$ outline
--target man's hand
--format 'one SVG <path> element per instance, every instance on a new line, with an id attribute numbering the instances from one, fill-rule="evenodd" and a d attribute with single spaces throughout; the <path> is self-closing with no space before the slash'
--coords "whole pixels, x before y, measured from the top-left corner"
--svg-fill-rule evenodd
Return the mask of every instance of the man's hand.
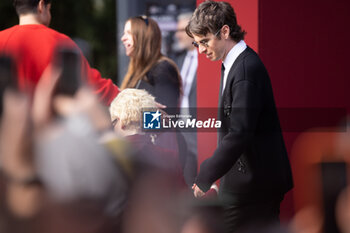
<path id="1" fill-rule="evenodd" d="M 194 191 L 194 195 L 196 198 L 200 198 L 206 194 L 195 184 L 193 184 L 192 189 Z"/>

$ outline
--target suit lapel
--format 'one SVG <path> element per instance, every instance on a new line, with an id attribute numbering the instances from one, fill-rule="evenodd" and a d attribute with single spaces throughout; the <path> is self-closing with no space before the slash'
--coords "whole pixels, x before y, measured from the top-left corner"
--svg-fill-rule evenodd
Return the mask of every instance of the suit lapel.
<path id="1" fill-rule="evenodd" d="M 222 95 L 223 97 L 228 90 L 229 89 L 228 86 L 232 86 L 228 84 L 231 84 L 234 80 L 233 81 L 235 70 L 238 65 L 241 61 L 250 51 L 250 47 L 248 45 L 247 47 L 237 58 L 231 67 L 227 78 L 225 87 L 224 92 Z"/>
<path id="2" fill-rule="evenodd" d="M 220 86 L 219 92 L 218 105 L 218 119 L 224 119 L 222 118 L 223 114 L 223 110 L 222 101 L 223 103 L 222 97 L 223 95 L 222 94 L 223 82 L 224 76 L 222 72 L 224 71 L 221 70 Z"/>
<path id="3" fill-rule="evenodd" d="M 247 45 L 247 47 L 237 58 L 231 67 L 227 78 L 225 88 L 223 92 L 222 93 L 223 80 L 221 80 L 219 96 L 218 111 L 218 119 L 223 121 L 224 119 L 224 101 L 225 97 L 230 90 L 230 87 L 233 81 L 234 77 L 235 70 L 238 65 L 246 55 L 247 54 L 250 52 L 250 49 Z"/>

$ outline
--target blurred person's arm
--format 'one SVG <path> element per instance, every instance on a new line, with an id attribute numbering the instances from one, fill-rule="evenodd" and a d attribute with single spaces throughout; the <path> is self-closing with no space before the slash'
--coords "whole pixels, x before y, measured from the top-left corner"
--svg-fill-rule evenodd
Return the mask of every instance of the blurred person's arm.
<path id="1" fill-rule="evenodd" d="M 27 97 L 11 90 L 6 90 L 4 97 L 4 111 L 1 123 L 1 134 L 0 139 L 1 150 L 0 157 L 2 170 L 5 174 L 7 176 L 13 180 L 19 180 L 24 179 L 32 175 L 33 172 L 31 146 L 31 137 L 29 134 L 29 101 Z"/>
<path id="2" fill-rule="evenodd" d="M 101 101 L 107 105 L 110 105 L 113 99 L 117 96 L 119 92 L 119 88 L 113 83 L 111 79 L 107 79 L 103 78 L 102 77 L 99 71 L 93 68 L 91 68 L 84 56 L 83 59 L 83 65 L 85 66 L 88 73 L 87 75 L 88 79 L 87 80 L 89 85 L 93 86 L 94 93 L 99 95 Z"/>
<path id="3" fill-rule="evenodd" d="M 87 84 L 91 86 L 93 90 L 93 92 L 99 96 L 99 100 L 103 102 L 107 107 L 117 95 L 119 92 L 119 88 L 113 83 L 111 79 L 103 78 L 100 73 L 97 69 L 92 68 L 78 46 L 72 39 L 67 36 L 62 34 L 62 40 L 57 44 L 60 46 L 69 48 L 78 49 L 81 55 L 82 67 L 82 74 L 85 78 Z"/>
<path id="4" fill-rule="evenodd" d="M 105 78 L 103 78 L 100 72 L 96 69 L 92 68 L 85 57 L 80 49 L 75 43 L 76 42 L 70 41 L 73 43 L 74 47 L 80 51 L 82 64 L 82 75 L 86 77 L 86 81 L 88 85 L 92 87 L 93 91 L 93 93 L 98 95 L 101 102 L 108 106 L 118 94 L 120 92 L 118 86 L 113 83 L 111 79 Z"/>
<path id="5" fill-rule="evenodd" d="M 53 114 L 52 110 L 53 110 L 62 117 L 67 117 L 76 114 L 83 113 L 88 115 L 95 129 L 102 132 L 111 128 L 110 116 L 106 107 L 101 104 L 98 98 L 89 87 L 83 86 L 80 88 L 74 96 L 59 95 L 53 96 L 56 84 L 61 74 L 61 69 L 50 65 L 44 72 L 39 82 L 35 91 L 32 109 L 32 114 L 36 129 L 40 129 L 40 127 L 44 127 L 52 121 Z"/>
<path id="6" fill-rule="evenodd" d="M 2 172 L 6 180 L 6 195 L 7 205 L 10 211 L 17 216 L 24 217 L 30 217 L 37 212 L 40 206 L 42 188 L 39 180 L 36 174 L 32 159 L 33 159 L 32 150 L 32 136 L 29 131 L 30 127 L 29 112 L 29 102 L 27 97 L 10 90 L 6 90 L 4 98 L 4 113 L 1 123 L 0 142 L 1 146 L 0 161 Z"/>

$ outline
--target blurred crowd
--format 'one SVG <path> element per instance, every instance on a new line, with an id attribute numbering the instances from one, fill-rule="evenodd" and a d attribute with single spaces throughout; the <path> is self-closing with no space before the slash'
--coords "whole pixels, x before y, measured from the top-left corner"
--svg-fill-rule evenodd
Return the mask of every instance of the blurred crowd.
<path id="1" fill-rule="evenodd" d="M 175 133 L 166 133 L 153 139 L 150 134 L 142 133 L 139 119 L 143 109 L 158 109 L 159 105 L 153 96 L 143 90 L 133 89 L 125 89 L 114 99 L 109 109 L 100 102 L 89 86 L 83 84 L 73 93 L 57 92 L 58 81 L 63 78 L 64 73 L 59 66 L 54 65 L 46 69 L 37 86 L 32 98 L 11 85 L 3 89 L 3 102 L 1 120 L 1 157 L 0 232 L 180 232 L 183 224 L 190 218 L 196 216 L 196 223 L 207 224 L 200 219 L 207 218 L 206 214 L 216 216 L 212 213 L 199 213 L 198 221 L 194 210 L 200 208 L 217 210 L 218 205 L 209 206 L 193 203 L 192 194 L 184 179 L 177 149 L 169 144 L 176 138 Z M 194 227 L 189 222 L 186 228 Z"/>
<path id="2" fill-rule="evenodd" d="M 36 88 L 32 98 L 19 90 L 11 82 L 3 83 L 2 96 L 0 143 L 1 152 L 0 157 L 1 170 L 0 181 L 0 232 L 138 232 L 164 233 L 169 232 L 198 233 L 214 233 L 225 232 L 225 223 L 222 217 L 222 207 L 213 194 L 201 199 L 195 199 L 189 186 L 185 181 L 175 132 L 160 133 L 156 138 L 150 133 L 142 132 L 140 122 L 141 114 L 143 109 L 166 111 L 166 108 L 155 101 L 155 97 L 144 90 L 127 88 L 120 92 L 108 108 L 102 104 L 88 85 L 81 85 L 73 93 L 57 92 L 57 86 L 64 73 L 59 65 L 51 65 L 44 72 Z M 271 226 L 260 223 L 253 224 L 241 232 L 305 232 L 309 233 L 324 232 L 324 226 L 322 206 L 311 205 L 300 210 L 288 225 Z M 344 232 L 348 232 L 348 192 L 338 188 L 339 199 L 335 203 L 333 213 L 336 222 L 332 222 Z M 340 171 L 338 179 L 344 174 L 345 168 L 341 166 L 336 168 Z M 2 82 L 7 74 L 2 68 Z M 327 187 L 335 190 L 340 184 Z"/>

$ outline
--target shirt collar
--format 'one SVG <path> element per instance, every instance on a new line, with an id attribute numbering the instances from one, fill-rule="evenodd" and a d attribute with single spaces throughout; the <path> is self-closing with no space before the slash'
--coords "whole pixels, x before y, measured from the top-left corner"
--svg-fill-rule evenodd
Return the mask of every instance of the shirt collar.
<path id="1" fill-rule="evenodd" d="M 223 62 L 223 63 L 225 67 L 225 71 L 228 70 L 230 70 L 231 67 L 237 58 L 247 47 L 246 43 L 242 40 L 236 44 L 229 52 Z"/>

